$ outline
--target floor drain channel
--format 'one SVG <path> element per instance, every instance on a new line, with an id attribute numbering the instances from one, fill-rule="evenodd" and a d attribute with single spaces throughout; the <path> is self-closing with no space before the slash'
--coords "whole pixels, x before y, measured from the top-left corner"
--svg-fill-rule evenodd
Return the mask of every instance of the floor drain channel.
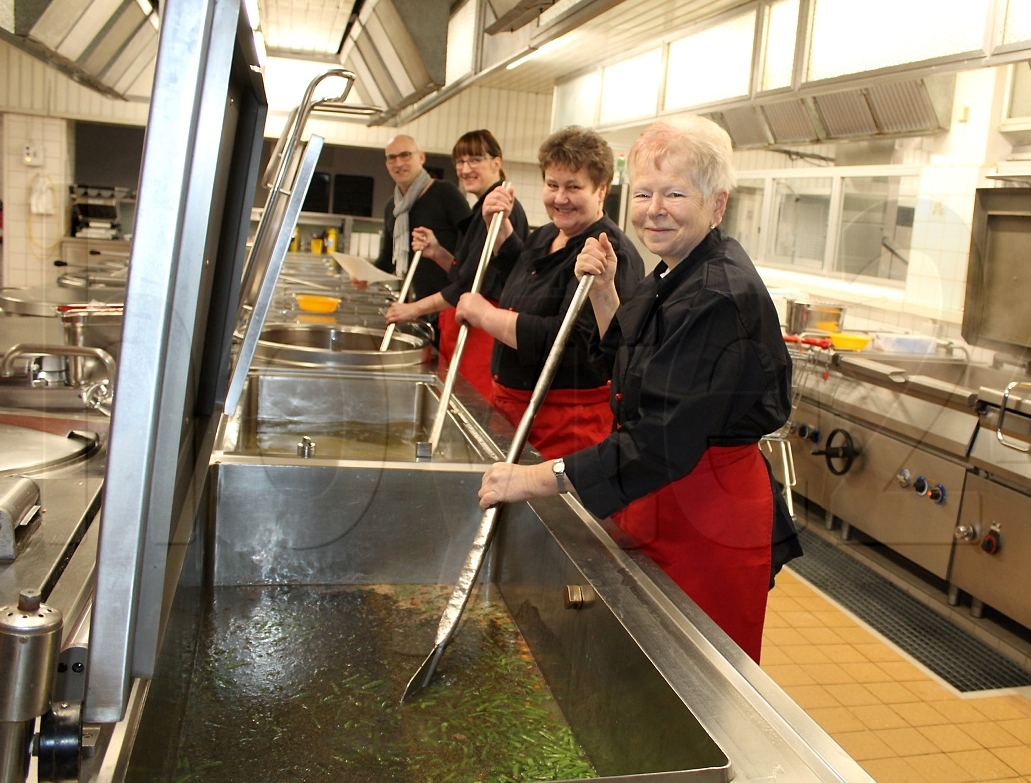
<path id="1" fill-rule="evenodd" d="M 806 555 L 791 562 L 789 568 L 879 632 L 961 692 L 992 690 L 1031 685 L 1031 674 L 980 640 L 961 629 L 852 557 L 808 530 L 802 529 L 798 532 Z"/>

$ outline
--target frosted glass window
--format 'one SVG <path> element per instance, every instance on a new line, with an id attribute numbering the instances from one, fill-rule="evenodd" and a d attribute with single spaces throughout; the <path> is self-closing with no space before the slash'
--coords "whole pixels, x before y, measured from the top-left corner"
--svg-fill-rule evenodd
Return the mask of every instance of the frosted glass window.
<path id="1" fill-rule="evenodd" d="M 845 177 L 842 183 L 842 202 L 838 243 L 833 269 L 844 278 L 870 277 L 892 280 L 905 280 L 912 250 L 919 181 L 917 177 Z"/>
<path id="2" fill-rule="evenodd" d="M 738 180 L 737 185 L 730 195 L 722 226 L 726 232 L 737 240 L 754 260 L 761 250 L 759 245 L 761 225 L 764 185 L 762 180 L 746 180 Z"/>
<path id="3" fill-rule="evenodd" d="M 993 0 L 866 0 L 861 5 L 849 0 L 816 0 L 807 81 L 813 81 L 983 49 L 988 5 Z"/>
<path id="4" fill-rule="evenodd" d="M 770 261 L 774 264 L 794 267 L 804 270 L 823 270 L 830 215 L 830 199 L 833 182 L 829 177 L 807 179 L 775 180 L 773 193 L 774 223 L 774 245 Z"/>
<path id="5" fill-rule="evenodd" d="M 655 115 L 656 111 L 661 70 L 661 51 L 656 49 L 604 68 L 602 76 L 602 91 L 600 119 L 602 124 L 606 124 Z"/>
<path id="6" fill-rule="evenodd" d="M 451 84 L 472 71 L 474 66 L 476 5 L 475 0 L 469 0 L 449 19 L 447 39 L 445 69 L 445 84 Z"/>
<path id="7" fill-rule="evenodd" d="M 1026 0 L 1009 0 L 1007 5 L 1002 43 L 1007 44 L 1031 39 L 1031 3 Z"/>
<path id="8" fill-rule="evenodd" d="M 749 94 L 752 54 L 756 14 L 754 10 L 670 44 L 667 64 L 666 89 L 664 107 L 669 110 L 701 105 Z"/>
<path id="9" fill-rule="evenodd" d="M 601 87 L 601 71 L 593 71 L 556 87 L 555 92 L 555 103 L 553 113 L 553 129 L 557 130 L 572 125 L 578 125 L 589 127 L 596 125 L 597 121 Z"/>
<path id="10" fill-rule="evenodd" d="M 767 10 L 760 89 L 767 90 L 791 87 L 799 8 L 799 0 L 782 0 L 769 6 Z"/>

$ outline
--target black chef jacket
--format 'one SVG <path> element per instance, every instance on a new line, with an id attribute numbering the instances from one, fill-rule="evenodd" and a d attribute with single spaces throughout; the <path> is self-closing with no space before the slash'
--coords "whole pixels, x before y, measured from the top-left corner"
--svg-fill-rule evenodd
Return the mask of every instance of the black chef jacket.
<path id="1" fill-rule="evenodd" d="M 503 183 L 499 181 L 490 187 L 479 199 L 473 207 L 469 216 L 459 223 L 458 228 L 461 236 L 454 251 L 452 265 L 448 273 L 448 284 L 439 292 L 452 307 L 456 306 L 461 294 L 471 290 L 488 230 L 488 223 L 483 218 L 482 207 L 485 197 Z M 497 301 L 503 286 L 504 277 L 495 268 L 495 257 L 487 266 L 479 292 L 491 301 Z M 522 205 L 515 199 L 510 219 L 514 232 L 521 240 L 525 240 L 529 232 L 528 222 Z"/>
<path id="2" fill-rule="evenodd" d="M 791 362 L 783 341 L 777 312 L 765 286 L 741 245 L 718 230 L 711 231 L 687 258 L 670 271 L 664 262 L 621 304 L 600 346 L 613 365 L 611 402 L 618 428 L 605 440 L 566 458 L 566 471 L 587 508 L 601 518 L 689 473 L 708 447 L 756 444 L 763 436 L 778 429 L 791 413 Z"/>
<path id="3" fill-rule="evenodd" d="M 518 349 L 514 349 L 496 340 L 490 370 L 495 381 L 512 389 L 533 390 L 578 284 L 574 271 L 575 260 L 589 238 L 606 233 L 617 255 L 616 287 L 621 297 L 628 297 L 644 276 L 643 260 L 632 242 L 608 217 L 602 217 L 581 234 L 569 240 L 565 247 L 552 254 L 548 249 L 559 232 L 552 222 L 532 232 L 525 245 L 513 235 L 508 238 L 491 264 L 502 275 L 508 274 L 497 306 L 519 313 L 516 329 Z M 583 308 L 564 350 L 562 359 L 551 385 L 555 389 L 589 389 L 604 385 L 609 379 L 609 364 L 602 360 L 597 350 L 598 328 L 589 301 Z"/>

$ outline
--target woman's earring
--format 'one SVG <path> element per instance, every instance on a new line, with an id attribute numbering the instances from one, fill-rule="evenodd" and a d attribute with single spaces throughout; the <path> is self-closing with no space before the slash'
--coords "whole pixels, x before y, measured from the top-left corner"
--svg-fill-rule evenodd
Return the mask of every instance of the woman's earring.
<path id="1" fill-rule="evenodd" d="M 709 229 L 710 231 L 714 230 L 717 225 L 716 223 L 710 223 Z"/>

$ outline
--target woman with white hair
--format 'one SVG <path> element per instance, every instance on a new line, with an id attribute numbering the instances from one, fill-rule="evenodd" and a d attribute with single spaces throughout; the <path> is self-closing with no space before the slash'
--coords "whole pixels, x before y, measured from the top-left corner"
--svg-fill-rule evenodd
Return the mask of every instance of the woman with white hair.
<path id="1" fill-rule="evenodd" d="M 752 659 L 759 660 L 767 594 L 779 566 L 801 552 L 790 516 L 758 445 L 762 436 L 779 428 L 790 414 L 790 364 L 775 307 L 765 286 L 742 246 L 719 229 L 735 179 L 730 138 L 715 122 L 693 116 L 677 126 L 661 122 L 646 129 L 629 150 L 630 218 L 642 242 L 662 261 L 624 302 L 613 285 L 617 260 L 605 235 L 589 240 L 575 263 L 576 276 L 595 275 L 590 299 L 603 338 L 600 348 L 613 367 L 610 401 L 616 421 L 615 431 L 599 444 L 535 466 L 495 464 L 485 472 L 480 492 L 481 507 L 575 490 L 586 508 L 601 519 L 611 515 L 635 548 L 643 549 Z"/>

